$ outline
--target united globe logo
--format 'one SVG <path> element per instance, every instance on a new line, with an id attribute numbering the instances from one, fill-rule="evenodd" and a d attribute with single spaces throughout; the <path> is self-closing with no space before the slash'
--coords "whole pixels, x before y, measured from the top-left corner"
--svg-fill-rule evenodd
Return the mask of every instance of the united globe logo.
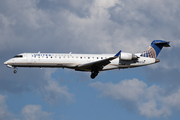
<path id="1" fill-rule="evenodd" d="M 153 47 L 149 46 L 147 50 L 142 53 L 141 56 L 145 57 L 156 58 L 156 52 Z"/>

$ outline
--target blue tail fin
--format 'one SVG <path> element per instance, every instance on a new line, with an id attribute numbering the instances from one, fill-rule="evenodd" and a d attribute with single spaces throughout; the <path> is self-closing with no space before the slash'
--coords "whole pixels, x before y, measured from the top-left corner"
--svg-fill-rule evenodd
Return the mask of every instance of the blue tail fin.
<path id="1" fill-rule="evenodd" d="M 145 57 L 156 58 L 160 52 L 163 47 L 170 47 L 169 43 L 170 45 L 170 42 L 159 40 L 154 40 L 148 48 L 148 49 L 141 54 L 141 56 Z"/>

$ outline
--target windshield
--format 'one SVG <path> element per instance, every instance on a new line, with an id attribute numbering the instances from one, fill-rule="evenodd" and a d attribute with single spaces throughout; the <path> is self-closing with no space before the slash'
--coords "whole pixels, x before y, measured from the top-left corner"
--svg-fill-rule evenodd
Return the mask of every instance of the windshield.
<path id="1" fill-rule="evenodd" d="M 12 58 L 22 58 L 24 56 L 22 55 L 17 55 Z"/>

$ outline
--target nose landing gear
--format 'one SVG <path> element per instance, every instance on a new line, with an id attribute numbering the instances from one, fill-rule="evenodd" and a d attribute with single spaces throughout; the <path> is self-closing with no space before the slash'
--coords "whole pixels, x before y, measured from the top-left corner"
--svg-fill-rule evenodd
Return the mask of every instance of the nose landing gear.
<path id="1" fill-rule="evenodd" d="M 17 73 L 17 70 L 12 71 L 15 73 Z"/>
<path id="2" fill-rule="evenodd" d="M 17 73 L 16 67 L 14 67 L 14 71 L 12 72 Z"/>

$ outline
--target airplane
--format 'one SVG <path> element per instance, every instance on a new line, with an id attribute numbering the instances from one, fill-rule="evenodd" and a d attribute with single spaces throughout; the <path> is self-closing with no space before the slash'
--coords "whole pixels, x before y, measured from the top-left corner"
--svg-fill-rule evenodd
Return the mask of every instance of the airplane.
<path id="1" fill-rule="evenodd" d="M 93 79 L 97 76 L 100 71 L 104 71 L 116 69 L 121 69 L 137 67 L 148 65 L 156 63 L 161 61 L 157 58 L 157 57 L 163 47 L 170 47 L 170 43 L 169 41 L 158 40 L 154 40 L 151 44 L 147 49 L 147 50 L 141 53 L 138 53 L 134 54 L 125 52 L 121 52 L 121 50 L 116 54 L 115 55 L 111 54 L 72 54 L 71 52 L 67 54 L 63 53 L 39 53 L 41 52 L 35 53 L 25 53 L 19 54 L 10 59 L 3 63 L 8 67 L 10 68 L 14 67 L 14 73 L 17 73 L 17 67 L 37 67 L 44 68 L 42 67 L 53 68 L 66 68 L 73 69 L 77 71 L 84 71 L 91 72 L 91 73 L 90 77 Z"/>

